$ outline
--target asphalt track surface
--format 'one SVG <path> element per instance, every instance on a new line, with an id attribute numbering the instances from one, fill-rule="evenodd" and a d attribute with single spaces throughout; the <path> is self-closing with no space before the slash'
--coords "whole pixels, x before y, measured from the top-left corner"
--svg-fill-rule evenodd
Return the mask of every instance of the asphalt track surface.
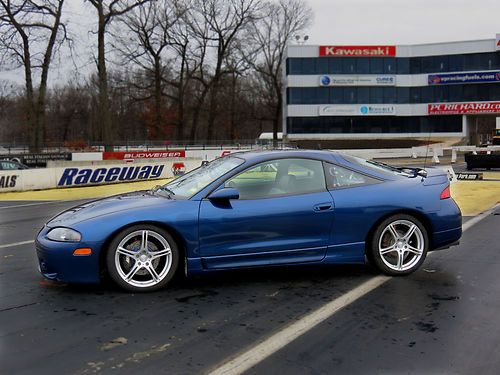
<path id="1" fill-rule="evenodd" d="M 63 374 L 124 373 L 198 374 L 217 369 L 219 365 L 325 304 L 378 275 L 369 266 L 355 266 L 288 268 L 226 272 L 188 280 L 180 279 L 167 289 L 152 294 L 127 294 L 108 284 L 96 286 L 71 286 L 46 281 L 38 274 L 33 244 L 0 247 L 0 374 L 59 373 Z M 450 374 L 497 374 L 500 363 L 500 245 L 498 233 L 500 226 L 500 208 L 464 233 L 460 246 L 430 255 L 420 270 L 409 277 L 394 278 L 352 303 L 249 370 L 250 374 L 331 374 L 443 373 Z M 48 218 L 76 202 L 58 202 L 38 204 L 34 202 L 0 202 L 0 245 L 29 241 Z"/>

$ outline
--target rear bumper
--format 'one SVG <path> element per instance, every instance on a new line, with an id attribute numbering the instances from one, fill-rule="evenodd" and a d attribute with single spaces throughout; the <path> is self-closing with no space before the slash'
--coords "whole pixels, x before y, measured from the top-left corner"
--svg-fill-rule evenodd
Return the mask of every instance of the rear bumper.
<path id="1" fill-rule="evenodd" d="M 458 245 L 460 239 L 462 235 L 462 227 L 460 227 L 444 231 L 438 232 L 433 233 L 433 246 L 431 251 L 441 250 L 449 248 L 449 247 Z"/>

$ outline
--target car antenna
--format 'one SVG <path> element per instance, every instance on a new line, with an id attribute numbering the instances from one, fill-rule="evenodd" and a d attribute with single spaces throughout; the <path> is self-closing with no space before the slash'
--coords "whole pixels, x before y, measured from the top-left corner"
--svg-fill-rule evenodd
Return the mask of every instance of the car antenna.
<path id="1" fill-rule="evenodd" d="M 424 161 L 423 169 L 425 172 L 426 166 L 427 158 L 429 150 L 429 146 L 430 142 L 431 134 L 432 133 L 430 129 L 429 132 L 427 139 L 426 151 Z M 422 175 L 422 179 L 423 181 L 423 177 Z"/>

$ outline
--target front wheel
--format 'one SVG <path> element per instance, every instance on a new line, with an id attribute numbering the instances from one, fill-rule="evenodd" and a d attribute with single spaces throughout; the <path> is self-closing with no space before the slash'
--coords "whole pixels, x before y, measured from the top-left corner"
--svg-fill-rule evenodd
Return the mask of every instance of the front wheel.
<path id="1" fill-rule="evenodd" d="M 424 261 L 428 250 L 428 236 L 425 228 L 420 221 L 410 215 L 400 214 L 391 217 L 385 220 L 379 225 L 374 234 L 371 245 L 371 258 L 379 270 L 388 275 L 396 276 L 409 274 L 417 270 Z"/>
<path id="2" fill-rule="evenodd" d="M 177 269 L 179 258 L 178 247 L 170 234 L 164 230 L 155 226 L 147 225 L 138 225 L 126 229 L 119 233 L 111 242 L 108 251 L 106 261 L 109 274 L 111 278 L 117 285 L 126 290 L 136 292 L 147 292 L 157 290 L 163 287 L 171 280 Z"/>

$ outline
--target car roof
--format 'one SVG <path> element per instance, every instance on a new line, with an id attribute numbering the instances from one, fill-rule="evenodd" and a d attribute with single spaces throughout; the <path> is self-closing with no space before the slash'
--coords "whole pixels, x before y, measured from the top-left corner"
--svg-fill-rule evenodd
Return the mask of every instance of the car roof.
<path id="1" fill-rule="evenodd" d="M 269 150 L 249 151 L 235 152 L 229 155 L 236 157 L 244 159 L 248 162 L 257 162 L 264 161 L 277 158 L 308 158 L 329 161 L 336 159 L 335 157 L 338 153 L 333 152 L 328 150 L 307 150 L 285 149 L 283 150 Z"/>
<path id="2" fill-rule="evenodd" d="M 240 158 L 245 160 L 247 165 L 250 164 L 254 164 L 280 158 L 303 158 L 314 159 L 337 164 L 349 168 L 376 178 L 380 178 L 384 180 L 394 180 L 397 176 L 387 173 L 383 173 L 359 164 L 354 163 L 346 158 L 344 153 L 328 150 L 315 150 L 293 149 L 285 149 L 283 150 L 270 150 L 248 151 L 235 152 L 229 155 Z"/>

